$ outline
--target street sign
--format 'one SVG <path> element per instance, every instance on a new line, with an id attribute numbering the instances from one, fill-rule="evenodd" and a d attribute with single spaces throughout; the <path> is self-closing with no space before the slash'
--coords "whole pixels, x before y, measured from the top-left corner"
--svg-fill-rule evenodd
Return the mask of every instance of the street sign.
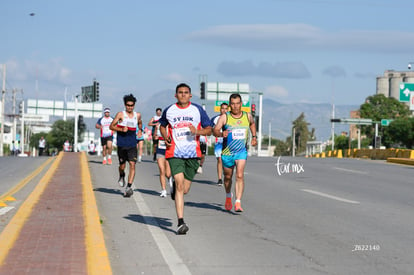
<path id="1" fill-rule="evenodd" d="M 400 82 L 400 94 L 399 101 L 404 102 L 409 102 L 410 100 L 410 92 L 414 92 L 414 83 L 406 83 L 402 82 L 401 84 Z"/>
<path id="2" fill-rule="evenodd" d="M 381 119 L 381 126 L 389 126 L 389 124 L 394 120 L 392 119 Z"/>
<path id="3" fill-rule="evenodd" d="M 39 114 L 24 114 L 24 119 L 25 121 L 42 122 L 49 122 L 49 115 Z"/>
<path id="4" fill-rule="evenodd" d="M 215 112 L 220 112 L 220 107 L 222 103 L 227 103 L 228 105 L 228 101 L 221 100 L 217 100 L 215 104 L 214 111 Z M 250 105 L 250 101 L 244 102 L 243 100 L 242 105 L 242 111 L 250 112 L 251 110 Z"/>
<path id="5" fill-rule="evenodd" d="M 339 119 L 331 119 L 331 122 L 338 122 L 344 124 L 348 124 L 365 125 L 370 125 L 373 123 L 372 120 L 372 119 L 352 118 L 343 118 Z"/>
<path id="6" fill-rule="evenodd" d="M 414 109 L 414 93 L 413 90 L 410 94 L 410 104 L 409 109 L 413 111 Z"/>

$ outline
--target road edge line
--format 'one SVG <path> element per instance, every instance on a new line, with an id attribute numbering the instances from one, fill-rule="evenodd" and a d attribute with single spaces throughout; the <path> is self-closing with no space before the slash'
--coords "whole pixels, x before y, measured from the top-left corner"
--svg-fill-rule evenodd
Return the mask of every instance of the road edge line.
<path id="1" fill-rule="evenodd" d="M 85 242 L 87 254 L 87 264 L 88 274 L 112 274 L 112 272 L 101 225 L 95 195 L 94 195 L 90 172 L 87 159 L 86 153 L 82 151 L 81 160 L 81 174 L 83 193 L 83 213 L 85 224 Z"/>
<path id="2" fill-rule="evenodd" d="M 5 198 L 9 196 L 13 196 L 16 193 L 28 183 L 42 171 L 54 158 L 50 158 L 47 160 L 40 166 L 28 176 L 22 180 L 15 186 L 13 187 L 2 195 L 0 195 L 0 201 L 4 200 Z"/>
<path id="3" fill-rule="evenodd" d="M 0 266 L 2 265 L 10 250 L 12 248 L 20 233 L 22 228 L 30 215 L 35 205 L 36 205 L 55 172 L 60 163 L 64 153 L 60 153 L 56 158 L 51 166 L 46 173 L 41 179 L 32 192 L 29 196 L 19 208 L 17 212 L 4 229 L 0 234 L 0 243 L 2 244 L 2 248 L 0 251 Z"/>

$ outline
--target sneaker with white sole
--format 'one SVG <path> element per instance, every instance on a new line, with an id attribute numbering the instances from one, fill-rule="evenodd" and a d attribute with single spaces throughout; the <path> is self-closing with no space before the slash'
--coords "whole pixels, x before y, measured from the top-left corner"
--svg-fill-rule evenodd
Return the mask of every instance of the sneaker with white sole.
<path id="1" fill-rule="evenodd" d="M 189 229 L 189 227 L 184 223 L 182 224 L 179 226 L 178 225 L 177 234 L 179 235 L 183 235 L 187 233 Z"/>
<path id="2" fill-rule="evenodd" d="M 167 197 L 167 191 L 166 190 L 162 190 L 160 193 L 160 197 Z"/>
<path id="3" fill-rule="evenodd" d="M 118 181 L 118 185 L 119 183 L 120 187 L 124 187 L 125 185 L 125 176 L 122 177 L 121 175 Z"/>
<path id="4" fill-rule="evenodd" d="M 201 166 L 199 166 L 199 168 L 197 170 L 197 174 L 202 174 L 203 172 L 203 170 Z"/>
<path id="5" fill-rule="evenodd" d="M 131 197 L 133 195 L 133 191 L 131 187 L 126 187 L 124 194 L 124 197 Z"/>

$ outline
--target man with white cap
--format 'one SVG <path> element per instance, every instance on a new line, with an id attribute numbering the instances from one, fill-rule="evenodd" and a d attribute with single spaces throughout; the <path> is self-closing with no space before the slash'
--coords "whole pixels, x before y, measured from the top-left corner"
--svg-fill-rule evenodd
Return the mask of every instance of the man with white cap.
<path id="1" fill-rule="evenodd" d="M 110 124 L 112 123 L 113 119 L 110 115 L 110 107 L 109 109 L 108 107 L 104 109 L 104 116 L 99 119 L 96 124 L 96 128 L 101 130 L 100 131 L 101 143 L 103 150 L 102 149 L 103 160 L 103 164 L 112 164 L 111 153 L 112 155 L 112 150 L 113 132 L 110 128 Z"/>

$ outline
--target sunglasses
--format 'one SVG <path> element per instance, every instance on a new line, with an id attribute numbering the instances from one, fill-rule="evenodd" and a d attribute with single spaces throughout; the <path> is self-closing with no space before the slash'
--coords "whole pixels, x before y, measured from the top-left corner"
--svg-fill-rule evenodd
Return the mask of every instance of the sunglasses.
<path id="1" fill-rule="evenodd" d="M 134 107 L 134 104 L 124 104 L 128 107 Z"/>

